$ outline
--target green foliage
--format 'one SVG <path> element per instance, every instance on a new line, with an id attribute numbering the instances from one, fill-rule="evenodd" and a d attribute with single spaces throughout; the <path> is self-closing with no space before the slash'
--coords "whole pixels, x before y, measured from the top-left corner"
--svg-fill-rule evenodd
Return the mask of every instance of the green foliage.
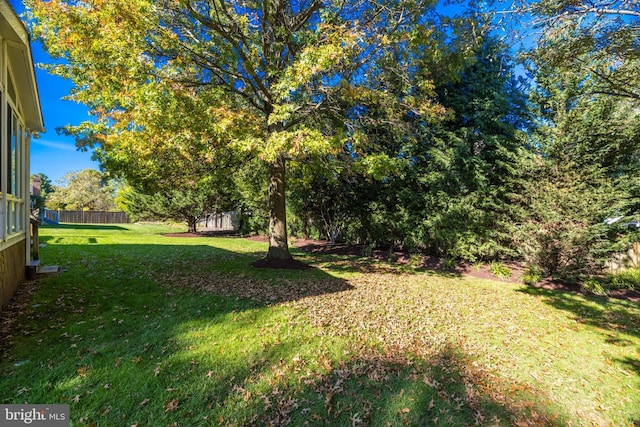
<path id="1" fill-rule="evenodd" d="M 592 7 L 548 0 L 535 1 L 526 9 L 542 31 L 539 47 L 528 59 L 529 70 L 536 78 L 527 103 L 525 85 L 515 75 L 509 46 L 490 36 L 488 22 L 472 8 L 467 15 L 449 19 L 430 14 L 433 1 L 293 2 L 199 1 L 168 2 L 112 0 L 62 1 L 28 0 L 32 32 L 59 61 L 48 69 L 75 83 L 70 98 L 89 106 L 97 120 L 66 128 L 84 148 L 95 148 L 97 157 L 112 176 L 123 177 L 142 194 L 151 194 L 127 205 L 137 215 L 179 215 L 191 226 L 204 209 L 237 208 L 241 231 L 276 234 L 282 254 L 288 255 L 286 222 L 293 233 L 393 250 L 400 249 L 473 262 L 519 258 L 532 267 L 526 280 L 534 282 L 541 274 L 572 281 L 599 274 L 609 255 L 637 237 L 614 226 L 604 226 L 603 219 L 613 216 L 634 217 L 640 210 L 640 97 L 637 92 L 640 61 L 636 44 L 638 14 L 634 2 L 612 1 L 606 14 L 597 11 L 606 3 L 595 0 Z"/>
<path id="2" fill-rule="evenodd" d="M 46 207 L 50 209 L 59 210 L 82 210 L 105 211 L 113 210 L 115 207 L 115 195 L 116 187 L 114 181 L 109 181 L 105 175 L 96 170 L 91 169 L 87 169 L 82 171 L 67 173 L 60 181 L 59 186 L 54 187 L 54 191 L 48 194 L 46 202 Z"/>
<path id="3" fill-rule="evenodd" d="M 611 289 L 640 289 L 640 270 L 636 268 L 624 270 L 614 274 L 610 274 L 608 277 L 608 287 Z"/>
<path id="4" fill-rule="evenodd" d="M 446 257 L 442 259 L 442 269 L 445 271 L 454 271 L 456 267 L 456 261 L 454 258 L 450 257 Z"/>
<path id="5" fill-rule="evenodd" d="M 484 265 L 482 262 L 478 261 L 473 263 L 472 267 L 474 270 L 475 271 L 481 271 Z"/>
<path id="6" fill-rule="evenodd" d="M 640 24 L 640 14 L 636 1 L 618 0 L 595 0 L 589 3 L 548 0 L 526 3 L 520 10 L 530 20 L 534 20 L 527 25 L 540 31 L 537 47 L 531 52 L 531 56 L 539 58 L 556 68 L 575 73 L 588 73 L 589 79 L 593 84 L 593 92 L 631 99 L 640 99 L 638 90 L 640 79 L 640 55 L 637 48 L 637 37 Z"/>
<path id="7" fill-rule="evenodd" d="M 375 247 L 373 244 L 368 244 L 364 246 L 361 251 L 361 256 L 364 257 L 370 257 L 373 253 L 373 251 Z"/>
<path id="8" fill-rule="evenodd" d="M 539 282 L 543 276 L 543 272 L 538 266 L 534 265 L 527 265 L 520 279 L 524 283 L 528 285 L 534 285 Z"/>
<path id="9" fill-rule="evenodd" d="M 413 268 L 417 268 L 421 265 L 422 261 L 422 255 L 418 253 L 412 253 L 409 258 L 409 266 Z"/>
<path id="10" fill-rule="evenodd" d="M 233 175 L 234 186 L 236 190 L 236 198 L 234 202 L 234 207 L 238 211 L 240 218 L 239 231 L 244 234 L 255 233 L 265 234 L 268 233 L 269 212 L 266 208 L 267 192 L 267 185 L 266 181 L 267 173 L 267 166 L 264 162 L 257 159 L 252 159 L 241 166 Z"/>
<path id="11" fill-rule="evenodd" d="M 581 282 L 581 288 L 596 295 L 603 296 L 609 295 L 611 290 L 620 289 L 640 289 L 640 272 L 637 268 L 633 268 L 614 273 L 606 274 L 608 275 L 592 276 L 588 277 Z"/>
<path id="12" fill-rule="evenodd" d="M 604 296 L 608 295 L 608 290 L 607 286 L 603 283 L 601 279 L 597 277 L 588 277 L 582 281 L 580 285 L 582 289 L 595 295 Z"/>
<path id="13" fill-rule="evenodd" d="M 381 127 L 400 122 L 405 114 L 415 114 L 430 120 L 442 114 L 442 108 L 426 96 L 413 96 L 408 88 L 400 94 L 387 91 L 386 76 L 409 80 L 414 58 L 405 47 L 411 43 L 424 15 L 436 4 L 432 1 L 354 2 L 333 1 L 247 2 L 238 0 L 169 2 L 116 0 L 108 2 L 89 0 L 85 2 L 28 0 L 31 30 L 53 57 L 64 59 L 48 69 L 74 82 L 71 98 L 90 107 L 98 122 L 68 127 L 67 131 L 77 136 L 82 147 L 99 147 L 97 154 L 106 167 L 122 173 L 132 185 L 149 184 L 157 180 L 171 183 L 174 177 L 167 171 L 192 172 L 195 165 L 232 171 L 238 166 L 223 159 L 254 155 L 272 166 L 266 170 L 272 182 L 279 182 L 268 192 L 269 229 L 279 246 L 268 253 L 288 256 L 284 185 L 287 160 L 333 154 L 346 145 L 358 146 L 358 156 L 376 155 L 375 145 L 358 135 L 359 122 L 367 121 Z M 375 161 L 362 161 L 375 175 L 385 174 L 397 160 L 378 155 Z M 369 115 L 366 109 L 375 105 L 378 115 Z"/>
<path id="14" fill-rule="evenodd" d="M 197 223 L 208 214 L 226 211 L 229 204 L 225 204 L 219 189 L 211 186 L 196 188 L 177 188 L 173 190 L 147 195 L 137 192 L 131 188 L 124 191 L 120 198 L 120 204 L 130 217 L 135 220 L 173 220 L 185 222 L 189 232 L 193 233 L 197 232 Z"/>
<path id="15" fill-rule="evenodd" d="M 503 263 L 501 262 L 492 262 L 489 267 L 490 272 L 496 277 L 499 278 L 504 279 L 509 278 L 512 274 L 510 268 Z"/>
<path id="16" fill-rule="evenodd" d="M 509 60 L 500 44 L 488 38 L 474 48 L 465 61 L 459 62 L 464 53 L 454 50 L 440 52 L 459 64 L 449 73 L 441 73 L 437 67 L 448 60 L 436 61 L 426 48 L 415 82 L 418 94 L 421 80 L 433 76 L 439 77 L 425 94 L 434 93 L 439 104 L 449 109 L 445 120 L 437 123 L 425 121 L 418 117 L 407 117 L 399 132 L 373 126 L 363 126 L 361 132 L 381 147 L 387 156 L 398 160 L 392 169 L 385 170 L 382 178 L 374 174 L 372 178 L 352 179 L 350 183 L 354 197 L 349 196 L 354 218 L 360 223 L 348 228 L 351 241 L 370 241 L 381 248 L 399 246 L 408 251 L 421 251 L 440 256 L 451 257 L 472 261 L 514 255 L 507 226 L 513 216 L 508 196 L 513 190 L 513 177 L 519 168 L 521 137 L 517 129 L 523 125 L 523 98 L 508 68 Z"/>
<path id="17" fill-rule="evenodd" d="M 540 154 L 523 163 L 519 187 L 512 200 L 520 207 L 517 225 L 513 230 L 514 244 L 528 263 L 539 267 L 547 274 L 570 281 L 600 274 L 605 261 L 628 238 L 613 226 L 604 225 L 604 219 L 637 210 L 637 195 L 632 191 L 639 148 L 637 134 L 640 115 L 632 110 L 629 101 L 590 94 L 592 85 L 582 72 L 564 72 L 541 65 L 537 70 L 537 86 L 531 97 L 538 109 L 539 122 L 531 139 L 532 148 Z"/>
<path id="18" fill-rule="evenodd" d="M 609 237 L 610 229 L 602 222 L 614 208 L 619 196 L 606 178 L 588 175 L 567 169 L 566 165 L 561 166 L 543 165 L 531 169 L 522 193 L 524 203 L 528 209 L 526 215 L 518 225 L 514 233 L 514 241 L 529 264 L 537 266 L 543 270 L 544 274 L 572 281 L 581 275 L 598 274 L 612 250 Z"/>
<path id="19" fill-rule="evenodd" d="M 32 184 L 35 177 L 39 178 L 40 182 L 40 196 L 32 195 L 30 197 L 30 203 L 32 209 L 44 209 L 48 196 L 52 194 L 55 190 L 49 177 L 43 173 L 39 173 L 35 174 L 31 175 Z"/>

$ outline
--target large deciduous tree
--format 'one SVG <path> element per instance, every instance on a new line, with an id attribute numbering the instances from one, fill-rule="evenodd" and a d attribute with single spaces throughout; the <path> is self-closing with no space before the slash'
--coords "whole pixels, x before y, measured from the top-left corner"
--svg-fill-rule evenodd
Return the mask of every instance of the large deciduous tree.
<path id="1" fill-rule="evenodd" d="M 46 206 L 52 209 L 82 210 L 105 211 L 114 209 L 115 205 L 114 199 L 115 187 L 112 182 L 109 182 L 103 174 L 96 170 L 90 169 L 86 169 L 82 171 L 68 172 L 59 182 L 59 186 L 53 187 L 56 189 L 49 196 Z"/>
<path id="2" fill-rule="evenodd" d="M 348 140 L 358 140 L 349 123 L 365 115 L 370 105 L 385 104 L 389 116 L 381 119 L 387 122 L 409 110 L 422 115 L 434 115 L 438 110 L 425 98 L 412 97 L 410 91 L 399 97 L 375 83 L 383 68 L 392 67 L 399 78 L 411 70 L 410 57 L 402 54 L 410 38 L 424 33 L 413 31 L 426 11 L 436 3 L 431 0 L 387 0 L 383 1 L 309 0 L 109 0 L 29 0 L 33 30 L 53 56 L 67 59 L 65 64 L 52 67 L 53 71 L 75 82 L 72 98 L 91 106 L 99 121 L 76 129 L 91 143 L 99 142 L 107 157 L 113 157 L 115 141 L 130 137 L 129 133 L 149 129 L 143 113 L 148 109 L 140 100 L 141 91 L 186 91 L 194 98 L 206 99 L 209 107 L 196 118 L 208 124 L 215 135 L 207 135 L 207 142 L 216 149 L 249 152 L 268 164 L 269 249 L 267 259 L 274 261 L 291 259 L 287 242 L 285 186 L 287 160 L 336 150 Z"/>

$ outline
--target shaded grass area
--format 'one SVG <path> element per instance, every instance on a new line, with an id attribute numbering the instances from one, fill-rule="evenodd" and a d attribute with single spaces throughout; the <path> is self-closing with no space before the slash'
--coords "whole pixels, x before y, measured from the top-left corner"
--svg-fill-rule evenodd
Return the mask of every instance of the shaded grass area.
<path id="1" fill-rule="evenodd" d="M 161 234 L 175 230 L 153 225 L 129 225 L 112 228 L 97 226 L 41 228 L 43 264 L 60 264 L 63 274 L 43 280 L 20 310 L 18 320 L 11 327 L 11 347 L 7 358 L 0 363 L 0 402 L 5 403 L 70 403 L 73 425 L 131 426 L 186 425 L 632 425 L 640 420 L 640 308 L 634 303 L 421 272 L 353 257 L 297 253 L 297 257 L 314 267 L 303 271 L 251 269 L 248 264 L 266 254 L 266 244 L 238 238 L 166 238 Z"/>

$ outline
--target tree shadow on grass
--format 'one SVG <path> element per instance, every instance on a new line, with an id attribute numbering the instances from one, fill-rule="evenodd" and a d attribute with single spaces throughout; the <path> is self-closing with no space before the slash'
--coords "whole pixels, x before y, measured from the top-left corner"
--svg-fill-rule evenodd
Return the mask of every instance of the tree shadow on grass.
<path id="1" fill-rule="evenodd" d="M 121 425 L 124 418 L 110 418 L 109 413 L 143 412 L 149 425 L 157 425 L 154 420 L 174 419 L 169 390 L 190 386 L 200 356 L 221 351 L 209 342 L 201 355 L 192 353 L 191 345 L 179 344 L 181 335 L 210 324 L 222 325 L 219 339 L 225 346 L 236 345 L 232 341 L 244 335 L 249 346 L 229 359 L 216 364 L 212 390 L 198 392 L 192 411 L 197 414 L 203 410 L 202 405 L 216 407 L 216 399 L 226 401 L 242 382 L 265 364 L 278 366 L 280 360 L 304 344 L 304 340 L 271 344 L 268 337 L 256 343 L 251 336 L 258 334 L 253 325 L 238 321 L 238 316 L 254 313 L 266 317 L 274 304 L 332 292 L 341 292 L 352 288 L 346 282 L 313 268 L 302 271 L 268 271 L 251 269 L 248 263 L 264 255 L 261 251 L 246 250 L 235 252 L 209 245 L 123 244 L 68 244 L 69 240 L 43 248 L 42 257 L 48 264 L 61 264 L 64 273 L 41 281 L 39 288 L 18 306 L 13 314 L 19 318 L 3 345 L 14 347 L 7 354 L 0 386 L 3 403 L 30 401 L 70 403 L 77 423 L 89 425 L 92 419 L 104 418 L 105 425 Z M 136 402 L 119 408 L 119 399 L 133 388 Z M 148 400 L 159 394 L 168 396 L 153 408 Z M 168 375 L 159 387 L 153 378 L 166 371 Z M 34 353 L 35 347 L 51 349 Z M 178 396 L 178 401 L 187 401 L 188 397 Z M 271 324 L 277 324 L 280 319 L 276 316 Z"/>
<path id="2" fill-rule="evenodd" d="M 566 425 L 568 418 L 559 407 L 550 404 L 549 396 L 524 384 L 497 377 L 475 364 L 473 358 L 454 345 L 447 346 L 424 359 L 381 353 L 368 349 L 355 350 L 340 340 L 326 340 L 307 333 L 297 319 L 277 310 L 202 298 L 195 301 L 176 296 L 167 298 L 166 305 L 142 312 L 126 309 L 112 326 L 93 325 L 93 335 L 82 337 L 68 333 L 60 337 L 62 354 L 53 354 L 38 363 L 34 359 L 23 379 L 30 382 L 29 390 L 14 387 L 2 402 L 42 401 L 70 404 L 72 420 L 79 425 L 233 425 L 275 426 L 294 425 L 416 426 L 429 425 Z M 131 328 L 132 317 L 144 315 L 147 320 L 145 328 Z M 60 358 L 69 358 L 74 361 L 62 369 L 56 368 Z M 8 376 L 16 376 L 25 371 L 14 367 Z"/>
<path id="3" fill-rule="evenodd" d="M 636 359 L 631 357 L 625 357 L 621 359 L 616 359 L 617 362 L 627 367 L 625 368 L 627 369 L 636 372 L 639 377 L 640 375 L 640 359 Z"/>
<path id="4" fill-rule="evenodd" d="M 575 292 L 553 290 L 531 287 L 525 287 L 518 291 L 540 298 L 547 304 L 559 310 L 571 313 L 576 321 L 596 328 L 603 331 L 603 343 L 618 349 L 615 355 L 611 355 L 611 361 L 618 369 L 631 375 L 640 375 L 640 347 L 630 337 L 640 338 L 640 304 L 628 301 L 624 301 L 612 298 L 580 294 Z M 640 424 L 640 417 L 630 424 L 635 425 Z M 620 354 L 623 350 L 626 355 Z M 623 391 L 620 396 L 624 396 Z"/>
<path id="5" fill-rule="evenodd" d="M 414 359 L 371 352 L 342 362 L 328 373 L 316 377 L 313 383 L 308 384 L 309 401 L 316 400 L 321 408 L 320 415 L 325 424 L 342 425 L 447 425 L 454 426 L 481 425 L 565 425 L 568 418 L 560 407 L 550 404 L 550 397 L 543 392 L 512 381 L 500 378 L 478 366 L 470 356 L 457 346 L 449 344 L 425 359 Z M 300 414 L 295 414 L 291 417 L 294 425 L 301 425 L 311 421 Z"/>

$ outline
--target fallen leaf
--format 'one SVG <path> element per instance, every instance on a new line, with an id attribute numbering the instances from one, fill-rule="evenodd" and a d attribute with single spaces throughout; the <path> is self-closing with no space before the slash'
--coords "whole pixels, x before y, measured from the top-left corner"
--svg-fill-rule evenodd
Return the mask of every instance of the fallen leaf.
<path id="1" fill-rule="evenodd" d="M 82 366 L 77 369 L 78 374 L 82 377 L 84 377 L 88 374 L 87 373 L 91 368 L 87 366 Z"/>
<path id="2" fill-rule="evenodd" d="M 170 412 L 176 410 L 178 407 L 180 402 L 179 399 L 174 399 L 170 401 L 165 405 L 165 412 Z"/>

